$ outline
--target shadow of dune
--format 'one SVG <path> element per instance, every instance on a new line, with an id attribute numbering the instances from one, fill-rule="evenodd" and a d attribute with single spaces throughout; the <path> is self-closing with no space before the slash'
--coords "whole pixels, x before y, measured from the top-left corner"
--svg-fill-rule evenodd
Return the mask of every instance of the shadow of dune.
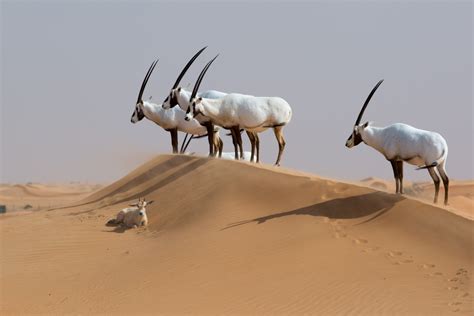
<path id="1" fill-rule="evenodd" d="M 144 197 L 157 190 L 169 184 L 186 175 L 201 166 L 207 163 L 209 161 L 206 159 L 199 159 L 194 161 L 182 168 L 171 174 L 155 184 L 140 192 L 123 198 L 119 200 L 114 201 L 110 204 L 103 205 L 90 210 L 68 213 L 72 216 L 87 213 L 99 209 L 124 202 L 137 199 L 141 197 Z M 103 198 L 94 201 L 97 202 Z M 89 202 L 88 204 L 95 203 L 93 202 Z M 106 196 L 113 196 L 109 194 Z M 137 183 L 138 186 L 141 183 Z"/>
<path id="2" fill-rule="evenodd" d="M 149 187 L 145 190 L 135 194 L 129 197 L 113 202 L 116 204 L 146 196 L 151 193 L 171 183 L 193 171 L 199 167 L 207 163 L 209 161 L 206 159 L 199 159 L 180 169 L 175 172 L 157 183 Z M 105 207 L 104 205 L 100 208 Z"/>
<path id="3" fill-rule="evenodd" d="M 107 188 L 102 189 L 97 192 L 86 198 L 85 197 L 86 202 L 58 207 L 49 209 L 48 211 L 74 207 L 77 207 L 95 203 L 98 202 L 106 197 L 111 196 L 125 192 L 140 184 L 149 180 L 171 169 L 179 166 L 195 158 L 187 156 L 180 155 L 176 155 L 158 164 L 145 172 L 139 174 L 111 192 L 105 195 L 101 195 Z M 92 197 L 99 195 L 98 197 L 94 198 Z M 92 198 L 92 200 L 87 200 Z"/>
<path id="4" fill-rule="evenodd" d="M 394 195 L 382 192 L 373 192 L 366 194 L 343 198 L 338 198 L 293 210 L 269 215 L 252 219 L 229 224 L 229 225 L 221 230 L 227 229 L 246 224 L 253 223 L 261 224 L 273 219 L 295 215 L 305 215 L 325 217 L 333 219 L 356 219 L 374 215 L 370 218 L 365 220 L 360 224 L 369 222 L 389 211 L 393 205 L 404 198 L 402 196 Z"/>

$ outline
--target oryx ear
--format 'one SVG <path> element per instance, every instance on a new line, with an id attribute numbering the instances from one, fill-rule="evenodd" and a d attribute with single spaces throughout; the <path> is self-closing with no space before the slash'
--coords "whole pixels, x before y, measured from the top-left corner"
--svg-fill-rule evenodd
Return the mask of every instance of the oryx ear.
<path id="1" fill-rule="evenodd" d="M 364 128 L 368 127 L 370 123 L 369 122 L 365 122 L 367 123 L 364 123 L 362 127 Z"/>
<path id="2" fill-rule="evenodd" d="M 131 206 L 138 207 L 138 203 L 133 203 L 135 204 L 129 204 L 129 206 Z"/>
<path id="3" fill-rule="evenodd" d="M 181 92 L 181 87 L 178 87 L 177 91 L 180 92 Z"/>
<path id="4" fill-rule="evenodd" d="M 198 100 L 201 101 L 202 101 L 203 98 L 201 97 L 200 96 Z"/>
<path id="5" fill-rule="evenodd" d="M 153 200 L 149 201 L 148 200 L 147 205 L 154 203 L 153 202 L 155 201 Z"/>

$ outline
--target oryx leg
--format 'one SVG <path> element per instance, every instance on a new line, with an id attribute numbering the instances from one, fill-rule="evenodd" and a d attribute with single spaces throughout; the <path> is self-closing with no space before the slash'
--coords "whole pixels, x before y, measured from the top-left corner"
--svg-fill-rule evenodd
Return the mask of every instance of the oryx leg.
<path id="1" fill-rule="evenodd" d="M 255 140 L 254 133 L 249 131 L 246 131 L 246 132 L 251 143 L 251 155 L 250 162 L 253 162 L 255 153 Z"/>
<path id="2" fill-rule="evenodd" d="M 390 162 L 392 166 L 393 171 L 396 184 L 396 194 L 400 193 L 399 192 L 400 187 L 399 184 L 399 176 L 398 165 L 396 160 L 390 160 Z"/>
<path id="3" fill-rule="evenodd" d="M 231 127 L 233 128 L 230 128 L 231 133 L 232 137 L 232 141 L 234 146 L 235 158 L 235 160 L 237 160 L 239 159 L 238 154 L 238 146 L 237 135 L 235 134 L 240 134 L 239 128 Z"/>
<path id="4" fill-rule="evenodd" d="M 399 180 L 399 193 L 402 194 L 403 194 L 403 161 L 397 161 L 398 178 Z"/>
<path id="5" fill-rule="evenodd" d="M 222 155 L 223 146 L 223 142 L 218 133 L 214 133 L 214 156 L 217 156 L 217 152 L 218 154 L 219 159 Z"/>
<path id="6" fill-rule="evenodd" d="M 171 140 L 173 151 L 174 154 L 178 153 L 178 132 L 177 128 L 173 128 L 175 129 L 170 129 L 169 131 L 171 135 Z"/>
<path id="7" fill-rule="evenodd" d="M 259 163 L 260 159 L 259 161 L 260 145 L 259 136 L 257 132 L 254 133 L 256 148 L 256 163 Z"/>
<path id="8" fill-rule="evenodd" d="M 434 167 L 430 167 L 429 169 L 428 167 L 428 171 L 434 182 L 435 188 L 434 204 L 435 203 L 437 203 L 439 190 L 440 182 L 440 180 L 438 176 L 435 171 Z"/>
<path id="9" fill-rule="evenodd" d="M 240 129 L 237 125 L 236 130 L 237 142 L 239 147 L 240 155 L 240 159 L 244 159 L 243 150 L 242 138 L 241 135 Z"/>
<path id="10" fill-rule="evenodd" d="M 448 199 L 449 183 L 449 179 L 444 168 L 445 166 L 444 160 L 443 162 L 438 165 L 437 168 L 438 171 L 442 179 L 445 191 L 444 205 L 448 205 Z"/>
<path id="11" fill-rule="evenodd" d="M 274 127 L 274 133 L 279 145 L 279 151 L 277 159 L 275 164 L 276 166 L 280 166 L 280 162 L 282 154 L 284 150 L 286 143 L 284 139 L 282 131 L 283 127 L 284 126 L 276 126 L 278 127 Z"/>
<path id="12" fill-rule="evenodd" d="M 209 157 L 213 157 L 214 155 L 214 127 L 212 123 L 208 122 L 207 122 L 205 126 L 207 130 L 209 146 Z"/>

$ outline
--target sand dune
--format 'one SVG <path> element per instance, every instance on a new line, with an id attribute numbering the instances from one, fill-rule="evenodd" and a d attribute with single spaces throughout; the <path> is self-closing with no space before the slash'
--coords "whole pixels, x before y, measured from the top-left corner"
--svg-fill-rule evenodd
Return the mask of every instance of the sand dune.
<path id="1" fill-rule="evenodd" d="M 27 184 L 0 184 L 0 204 L 6 204 L 8 212 L 6 216 L 17 215 L 15 213 L 19 212 L 44 209 L 48 208 L 55 207 L 69 203 L 85 197 L 89 195 L 94 191 L 102 187 L 101 185 L 93 185 L 76 183 L 66 184 L 44 184 L 31 183 Z"/>
<path id="2" fill-rule="evenodd" d="M 109 313 L 136 314 L 351 314 L 371 315 L 390 314 L 473 314 L 473 221 L 425 202 L 378 191 L 363 185 L 349 184 L 289 170 L 239 162 L 175 155 L 157 157 L 116 182 L 79 201 L 74 207 L 39 212 L 0 221 L 1 235 L 1 314 L 64 313 L 98 314 Z M 142 195 L 155 200 L 148 210 L 150 225 L 145 229 L 128 230 L 106 227 L 105 222 L 121 208 Z M 459 193 L 470 188 L 458 187 L 459 197 L 470 198 Z"/>

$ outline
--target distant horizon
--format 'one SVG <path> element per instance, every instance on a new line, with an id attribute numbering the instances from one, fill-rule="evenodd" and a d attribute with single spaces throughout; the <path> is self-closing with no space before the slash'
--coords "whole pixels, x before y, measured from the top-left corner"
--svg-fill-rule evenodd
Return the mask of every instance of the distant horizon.
<path id="1" fill-rule="evenodd" d="M 363 144 L 349 150 L 344 145 L 363 102 L 376 82 L 385 79 L 369 105 L 363 119 L 382 126 L 401 121 L 421 129 L 439 132 L 448 142 L 447 172 L 452 180 L 474 180 L 474 141 L 472 79 L 472 2 L 345 2 L 160 2 L 29 2 L 1 1 L 1 38 L 0 183 L 64 183 L 76 181 L 98 184 L 111 183 L 157 155 L 172 153 L 169 134 L 153 123 L 145 120 L 136 124 L 130 122 L 139 88 L 149 64 L 156 58 L 161 58 L 142 97 L 159 103 L 163 101 L 182 67 L 197 50 L 207 45 L 207 49 L 196 61 L 182 81 L 183 88 L 193 84 L 205 63 L 218 53 L 219 57 L 209 70 L 201 86 L 202 91 L 210 89 L 265 96 L 281 96 L 293 107 L 293 119 L 284 130 L 287 145 L 282 160 L 282 167 L 342 180 L 355 181 L 370 177 L 389 180 L 393 178 L 391 166 L 381 154 Z M 273 165 L 279 148 L 272 131 L 261 134 L 262 161 Z M 415 166 L 405 165 L 405 181 L 431 182 L 427 171 L 415 171 Z M 193 142 L 189 150 L 207 156 L 207 140 L 200 139 Z M 233 146 L 230 137 L 224 136 L 224 151 L 233 152 Z M 251 150 L 247 136 L 243 135 L 245 151 Z M 210 16 L 214 18 L 196 21 L 195 16 Z M 178 24 L 172 12 L 179 12 L 181 18 Z M 180 133 L 179 144 L 185 134 Z"/>

